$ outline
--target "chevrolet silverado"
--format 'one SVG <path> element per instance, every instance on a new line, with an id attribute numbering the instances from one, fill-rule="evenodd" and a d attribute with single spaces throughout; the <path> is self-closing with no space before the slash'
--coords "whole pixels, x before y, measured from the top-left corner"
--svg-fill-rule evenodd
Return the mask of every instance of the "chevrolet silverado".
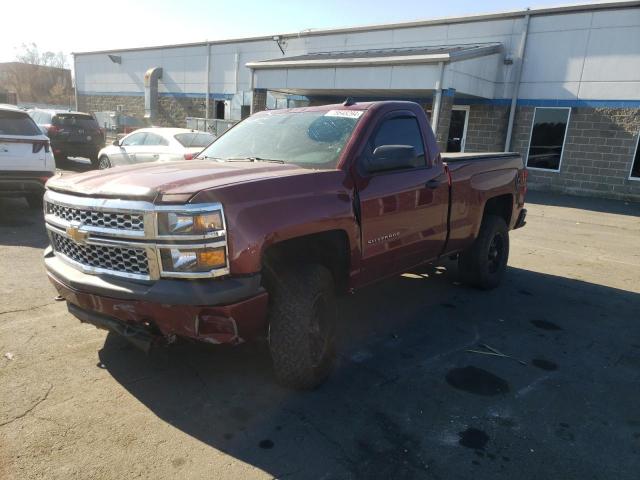
<path id="1" fill-rule="evenodd" d="M 328 376 L 335 354 L 336 294 L 354 292 L 370 284 L 443 257 L 457 257 L 460 275 L 467 284 L 486 289 L 497 287 L 505 272 L 509 251 L 509 230 L 525 225 L 526 170 L 518 153 L 498 153 L 441 155 L 424 111 L 417 103 L 398 101 L 343 104 L 260 112 L 243 121 L 218 138 L 192 161 L 137 165 L 56 177 L 48 181 L 44 201 L 45 222 L 51 244 L 43 255 L 48 275 L 72 314 L 83 321 L 118 333 L 145 350 L 183 338 L 218 344 L 234 344 L 266 337 L 277 381 L 292 388 L 314 388 Z"/>

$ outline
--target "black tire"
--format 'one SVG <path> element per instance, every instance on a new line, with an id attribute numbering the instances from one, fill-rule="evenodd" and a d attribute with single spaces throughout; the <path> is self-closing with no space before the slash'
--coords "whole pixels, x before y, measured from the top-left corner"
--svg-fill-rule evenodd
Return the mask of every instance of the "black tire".
<path id="1" fill-rule="evenodd" d="M 335 358 L 335 321 L 336 315 L 334 282 L 331 274 L 325 267 L 318 265 L 304 265 L 275 275 L 269 282 L 271 302 L 269 316 L 269 348 L 277 381 L 282 385 L 289 388 L 305 390 L 316 388 L 326 379 L 332 369 Z"/>
<path id="2" fill-rule="evenodd" d="M 42 209 L 43 207 L 43 194 L 39 193 L 41 194 L 30 194 L 25 197 L 26 200 L 29 206 L 29 208 L 34 209 Z"/>
<path id="3" fill-rule="evenodd" d="M 54 155 L 54 159 L 56 167 L 63 167 L 68 162 L 68 158 L 66 155 L 58 154 Z"/>
<path id="4" fill-rule="evenodd" d="M 470 248 L 459 256 L 458 265 L 462 281 L 472 286 L 483 289 L 493 289 L 499 285 L 505 272 L 509 254 L 509 236 L 507 224 L 502 217 L 494 215 L 485 215 L 477 238 Z"/>
<path id="5" fill-rule="evenodd" d="M 107 155 L 103 155 L 98 159 L 96 167 L 99 169 L 106 169 L 111 168 L 111 164 L 109 159 Z"/>

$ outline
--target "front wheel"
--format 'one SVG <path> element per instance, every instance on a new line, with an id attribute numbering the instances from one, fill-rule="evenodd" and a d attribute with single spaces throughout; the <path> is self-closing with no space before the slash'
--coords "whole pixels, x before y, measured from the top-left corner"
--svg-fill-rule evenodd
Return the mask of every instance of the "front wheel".
<path id="1" fill-rule="evenodd" d="M 472 246 L 465 252 L 460 255 L 458 261 L 459 270 L 463 281 L 468 284 L 483 289 L 493 289 L 499 285 L 505 272 L 509 254 L 509 237 L 507 224 L 502 217 L 495 215 L 487 215 L 483 220 L 478 236 Z"/>
<path id="2" fill-rule="evenodd" d="M 111 163 L 109 159 L 106 155 L 103 155 L 99 158 L 98 163 L 98 169 L 107 169 L 112 167 Z"/>
<path id="3" fill-rule="evenodd" d="M 296 389 L 312 389 L 320 385 L 330 373 L 335 357 L 335 321 L 336 315 L 334 283 L 331 273 L 322 265 L 305 265 L 283 272 L 271 281 L 271 301 L 269 317 L 269 347 L 276 379 L 284 386 Z"/>

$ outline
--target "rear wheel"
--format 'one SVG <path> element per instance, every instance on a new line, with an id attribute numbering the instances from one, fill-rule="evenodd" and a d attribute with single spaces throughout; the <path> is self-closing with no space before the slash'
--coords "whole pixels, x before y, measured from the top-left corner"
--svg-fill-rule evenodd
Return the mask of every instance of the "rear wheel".
<path id="1" fill-rule="evenodd" d="M 25 197 L 30 209 L 42 209 L 43 207 L 43 194 L 30 194 Z"/>
<path id="2" fill-rule="evenodd" d="M 106 155 L 102 155 L 99 159 L 97 165 L 98 169 L 106 169 L 111 168 L 111 164 L 109 159 Z"/>
<path id="3" fill-rule="evenodd" d="M 322 265 L 305 265 L 278 275 L 270 281 L 269 347 L 276 378 L 283 386 L 296 389 L 312 389 L 320 385 L 330 373 L 335 357 L 335 320 L 336 316 L 334 282 L 331 273 Z"/>
<path id="4" fill-rule="evenodd" d="M 469 250 L 460 255 L 458 261 L 459 270 L 463 281 L 468 284 L 483 289 L 491 289 L 497 287 L 501 281 L 507 266 L 509 251 L 509 238 L 507 224 L 502 217 L 495 215 L 485 215 L 477 238 Z"/>

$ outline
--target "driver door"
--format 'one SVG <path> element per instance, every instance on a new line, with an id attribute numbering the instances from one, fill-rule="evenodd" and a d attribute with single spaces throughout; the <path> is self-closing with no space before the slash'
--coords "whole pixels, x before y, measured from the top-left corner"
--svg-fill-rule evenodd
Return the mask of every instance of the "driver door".
<path id="1" fill-rule="evenodd" d="M 383 117 L 371 134 L 358 161 L 358 192 L 361 216 L 362 244 L 362 255 L 361 272 L 364 285 L 381 277 L 402 272 L 426 261 L 434 259 L 440 254 L 446 239 L 446 224 L 448 205 L 448 179 L 442 163 L 436 153 L 436 158 L 432 158 L 425 146 L 423 132 L 426 125 L 421 126 L 418 118 L 411 111 L 396 111 Z M 372 168 L 366 166 L 373 161 L 373 153 L 376 148 L 385 145 L 408 145 L 414 147 L 417 157 L 413 168 L 368 173 Z"/>

